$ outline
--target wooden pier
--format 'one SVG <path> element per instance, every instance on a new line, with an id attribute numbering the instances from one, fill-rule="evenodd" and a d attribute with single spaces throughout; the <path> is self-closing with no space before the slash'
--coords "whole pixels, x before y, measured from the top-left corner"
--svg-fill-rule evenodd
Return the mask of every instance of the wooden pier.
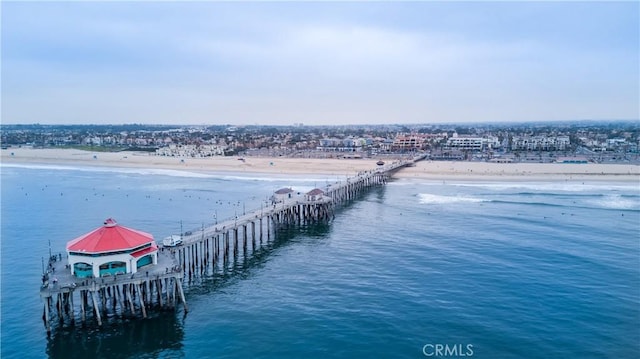
<path id="1" fill-rule="evenodd" d="M 122 274 L 97 278 L 78 278 L 72 275 L 68 266 L 64 261 L 66 255 L 61 254 L 50 256 L 47 271 L 43 275 L 40 293 L 45 302 L 43 318 L 47 332 L 51 332 L 52 316 L 56 316 L 62 326 L 66 321 L 73 326 L 78 318 L 84 325 L 88 316 L 93 315 L 98 325 L 102 325 L 102 318 L 109 314 L 114 314 L 124 316 L 138 316 L 147 317 L 147 311 L 156 308 L 174 308 L 179 300 L 183 303 L 185 311 L 188 311 L 182 285 L 183 274 L 180 267 L 174 259 L 168 252 L 162 251 L 158 256 L 158 264 L 147 267 L 143 270 L 136 273 Z"/>
<path id="2" fill-rule="evenodd" d="M 328 185 L 320 198 L 310 199 L 303 196 L 295 196 L 274 203 L 270 206 L 257 209 L 217 224 L 189 231 L 190 235 L 183 236 L 183 244 L 169 250 L 175 253 L 176 259 L 185 275 L 190 279 L 194 275 L 201 274 L 209 263 L 215 264 L 221 259 L 224 266 L 228 262 L 231 254 L 237 256 L 241 249 L 246 257 L 249 244 L 254 251 L 257 243 L 261 244 L 265 238 L 269 240 L 275 230 L 283 226 L 308 224 L 332 220 L 336 207 L 354 199 L 360 194 L 374 186 L 384 185 L 394 171 L 412 164 L 423 157 L 419 157 L 411 160 L 400 161 L 368 171 L 362 172 L 343 181 Z"/>
<path id="3" fill-rule="evenodd" d="M 63 254 L 53 255 L 43 276 L 40 294 L 44 301 L 43 318 L 47 332 L 51 333 L 51 324 L 54 317 L 63 325 L 67 323 L 73 326 L 78 318 L 84 324 L 91 315 L 98 325 L 102 325 L 102 320 L 106 315 L 137 316 L 147 317 L 147 311 L 155 309 L 175 309 L 178 303 L 182 302 L 186 313 L 188 309 L 183 289 L 183 281 L 189 284 L 193 277 L 203 275 L 208 268 L 228 267 L 231 254 L 236 259 L 240 252 L 247 258 L 249 245 L 253 251 L 265 241 L 269 241 L 279 227 L 331 221 L 337 207 L 356 198 L 371 187 L 384 185 L 395 171 L 412 164 L 425 157 L 417 157 L 410 160 L 399 161 L 357 174 L 342 181 L 330 184 L 316 196 L 295 196 L 273 201 L 270 206 L 253 210 L 227 220 L 182 234 L 183 243 L 173 247 L 159 247 L 157 264 L 144 267 L 136 273 L 94 278 L 78 278 L 73 276 Z"/>

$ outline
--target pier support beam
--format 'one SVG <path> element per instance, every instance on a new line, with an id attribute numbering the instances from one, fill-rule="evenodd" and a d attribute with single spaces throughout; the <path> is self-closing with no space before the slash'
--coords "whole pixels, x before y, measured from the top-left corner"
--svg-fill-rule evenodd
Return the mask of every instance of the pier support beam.
<path id="1" fill-rule="evenodd" d="M 51 333 L 50 318 L 49 309 L 49 305 L 51 298 L 52 297 L 48 297 L 45 299 L 44 310 L 44 315 L 45 327 L 48 335 L 49 334 Z"/>
<path id="2" fill-rule="evenodd" d="M 128 300 L 130 307 L 131 312 L 135 315 L 134 298 L 133 300 L 132 289 L 133 285 L 132 284 L 128 284 L 127 286 L 126 284 L 126 295 L 127 293 Z"/>
<path id="3" fill-rule="evenodd" d="M 71 324 L 74 325 L 75 323 L 75 311 L 73 298 L 74 294 L 74 291 L 70 291 L 69 293 L 70 307 L 71 308 L 70 313 Z"/>
<path id="4" fill-rule="evenodd" d="M 176 278 L 176 284 L 180 298 L 183 303 L 185 311 L 185 313 L 188 312 L 188 308 L 184 294 L 182 286 L 180 279 Z"/>
<path id="5" fill-rule="evenodd" d="M 174 278 L 172 282 L 173 285 L 170 287 L 172 287 L 171 294 L 171 304 L 170 304 L 175 310 L 176 302 L 176 288 L 177 284 L 176 283 L 176 279 Z"/>
<path id="6" fill-rule="evenodd" d="M 147 315 L 144 301 L 143 296 L 141 292 L 141 289 L 139 284 L 136 284 L 136 289 L 138 294 L 139 304 L 140 304 L 143 316 L 143 318 L 147 319 Z"/>
<path id="7" fill-rule="evenodd" d="M 81 320 L 83 324 L 85 323 L 86 319 L 85 309 L 86 295 L 86 291 L 82 290 L 80 292 L 80 298 L 81 316 Z"/>
<path id="8" fill-rule="evenodd" d="M 94 310 L 98 323 L 99 326 L 103 325 L 102 324 L 100 313 L 100 309 L 96 297 L 97 292 L 95 291 L 90 291 L 90 295 L 91 295 L 94 308 Z"/>
<path id="9" fill-rule="evenodd" d="M 156 286 L 158 302 L 159 302 L 160 307 L 163 307 L 162 292 L 162 286 L 160 278 L 155 281 Z"/>

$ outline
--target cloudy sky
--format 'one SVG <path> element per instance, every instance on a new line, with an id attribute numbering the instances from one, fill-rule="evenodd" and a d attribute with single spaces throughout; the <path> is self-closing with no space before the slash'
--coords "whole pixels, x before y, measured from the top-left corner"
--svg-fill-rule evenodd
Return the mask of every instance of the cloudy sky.
<path id="1" fill-rule="evenodd" d="M 76 124 L 81 123 L 248 124 L 346 124 L 539 121 L 590 119 L 639 119 L 640 94 L 639 3 L 631 2 L 308 2 L 139 2 L 2 2 L 2 123 Z"/>

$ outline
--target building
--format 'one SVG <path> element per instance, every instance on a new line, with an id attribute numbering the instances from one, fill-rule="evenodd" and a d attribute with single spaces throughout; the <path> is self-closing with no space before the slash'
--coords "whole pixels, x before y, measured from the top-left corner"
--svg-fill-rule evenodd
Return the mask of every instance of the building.
<path id="1" fill-rule="evenodd" d="M 445 147 L 447 149 L 469 150 L 472 151 L 479 151 L 483 150 L 485 141 L 483 138 L 475 137 L 452 137 L 447 140 Z"/>
<path id="2" fill-rule="evenodd" d="M 559 163 L 578 164 L 584 164 L 588 163 L 588 161 L 586 157 L 580 156 L 575 156 L 573 157 L 562 157 L 558 158 L 556 162 Z"/>
<path id="3" fill-rule="evenodd" d="M 192 157 L 197 158 L 217 156 L 223 156 L 228 147 L 227 146 L 209 145 L 182 145 L 170 144 L 167 146 L 158 148 L 155 153 L 159 156 L 182 157 Z"/>
<path id="4" fill-rule="evenodd" d="M 294 194 L 295 193 L 293 189 L 289 188 L 282 188 L 278 190 L 277 190 L 271 198 L 272 202 L 281 202 L 287 199 L 291 199 Z"/>
<path id="5" fill-rule="evenodd" d="M 311 201 L 322 200 L 325 192 L 318 188 L 316 188 L 306 193 L 305 196 L 306 200 Z"/>
<path id="6" fill-rule="evenodd" d="M 114 219 L 108 218 L 102 226 L 67 243 L 68 262 L 73 275 L 80 278 L 101 277 L 129 273 L 135 273 L 141 268 L 158 262 L 157 256 L 158 248 L 151 234 L 121 226 Z"/>
<path id="7" fill-rule="evenodd" d="M 397 135 L 394 140 L 392 145 L 393 149 L 402 151 L 411 150 L 417 150 L 422 148 L 426 141 L 427 136 L 423 134 L 410 134 L 408 135 L 405 134 L 401 135 Z"/>
<path id="8" fill-rule="evenodd" d="M 366 139 L 360 138 L 357 139 L 353 138 L 340 139 L 336 138 L 324 138 L 319 140 L 319 146 L 315 149 L 320 151 L 335 152 L 357 152 L 362 151 L 363 147 L 368 143 Z"/>
<path id="9" fill-rule="evenodd" d="M 567 136 L 515 136 L 512 141 L 512 150 L 539 151 L 563 151 L 569 149 L 570 145 L 570 138 Z"/>
<path id="10" fill-rule="evenodd" d="M 512 163 L 514 162 L 514 158 L 511 156 L 500 156 L 492 158 L 487 162 L 496 163 Z"/>

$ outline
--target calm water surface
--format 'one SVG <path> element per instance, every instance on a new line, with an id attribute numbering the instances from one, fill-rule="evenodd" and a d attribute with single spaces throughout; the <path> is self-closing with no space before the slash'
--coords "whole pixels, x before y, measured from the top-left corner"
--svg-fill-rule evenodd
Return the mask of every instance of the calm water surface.
<path id="1" fill-rule="evenodd" d="M 95 228 L 110 216 L 124 225 L 152 233 L 158 239 L 185 229 L 193 229 L 259 206 L 275 190 L 286 185 L 305 192 L 337 178 L 293 178 L 230 176 L 186 172 L 53 167 L 49 166 L 11 167 L 1 166 L 2 203 L 1 222 L 1 358 L 226 358 L 426 357 L 438 343 L 479 358 L 640 358 L 640 191 L 638 183 L 566 182 L 490 182 L 476 183 L 397 180 L 367 193 L 359 200 L 340 209 L 332 223 L 282 231 L 247 258 L 241 257 L 225 271 L 218 271 L 192 283 L 186 293 L 190 311 L 154 313 L 148 320 L 109 318 L 101 329 L 91 322 L 87 328 L 56 328 L 48 338 L 42 322 L 43 303 L 38 295 L 42 257 L 47 257 L 50 240 L 53 252 L 64 251 L 66 242 Z"/>

